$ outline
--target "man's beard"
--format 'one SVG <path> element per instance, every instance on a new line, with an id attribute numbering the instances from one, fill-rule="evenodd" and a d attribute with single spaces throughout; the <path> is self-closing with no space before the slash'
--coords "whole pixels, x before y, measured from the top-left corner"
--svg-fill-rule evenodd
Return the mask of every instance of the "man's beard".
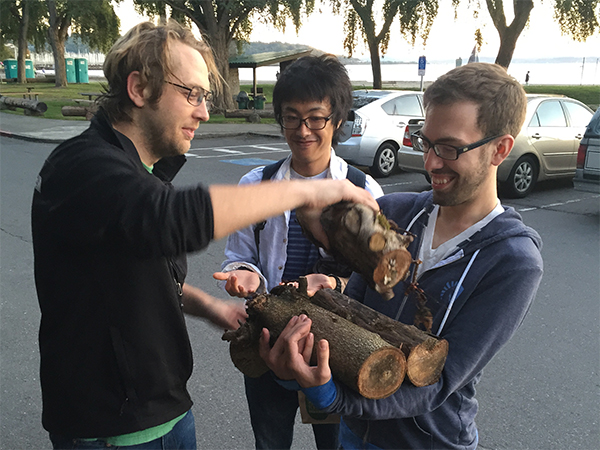
<path id="1" fill-rule="evenodd" d="M 188 149 L 180 149 L 178 143 L 174 141 L 172 130 L 168 129 L 170 125 L 163 120 L 153 107 L 152 113 L 146 116 L 142 124 L 142 129 L 146 142 L 146 146 L 154 156 L 160 159 L 165 157 L 181 155 Z"/>
<path id="2" fill-rule="evenodd" d="M 441 206 L 455 206 L 460 205 L 474 198 L 476 192 L 487 179 L 489 168 L 491 162 L 488 155 L 483 152 L 479 160 L 480 165 L 469 174 L 465 175 L 459 175 L 454 179 L 455 185 L 451 191 L 447 192 L 439 192 L 433 189 L 433 202 Z"/>

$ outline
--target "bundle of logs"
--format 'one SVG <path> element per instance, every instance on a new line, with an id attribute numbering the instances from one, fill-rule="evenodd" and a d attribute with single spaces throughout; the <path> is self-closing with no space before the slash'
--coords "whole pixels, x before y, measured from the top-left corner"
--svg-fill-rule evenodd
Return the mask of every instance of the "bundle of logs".
<path id="1" fill-rule="evenodd" d="M 278 286 L 269 294 L 259 295 L 247 303 L 248 319 L 238 330 L 225 332 L 223 339 L 230 342 L 230 356 L 235 366 L 248 377 L 259 377 L 269 369 L 259 355 L 258 344 L 260 333 L 263 327 L 269 329 L 272 346 L 293 315 L 306 314 L 312 321 L 311 331 L 317 340 L 328 339 L 330 349 L 330 366 L 334 377 L 366 398 L 381 399 L 393 394 L 406 378 L 415 386 L 420 387 L 433 384 L 439 380 L 448 352 L 448 342 L 416 328 L 396 321 L 342 294 L 330 289 L 321 289 L 311 298 L 306 294 L 306 280 L 301 277 L 298 288 L 292 285 Z M 316 352 L 313 350 L 312 363 L 316 363 Z"/>
<path id="2" fill-rule="evenodd" d="M 334 377 L 367 398 L 376 399 L 384 398 L 394 393 L 406 378 L 415 386 L 420 387 L 434 384 L 439 380 L 448 352 L 448 342 L 416 327 L 398 322 L 345 295 L 329 289 L 321 289 L 312 297 L 307 296 L 307 280 L 301 277 L 297 288 L 291 285 L 278 286 L 269 294 L 259 295 L 247 303 L 248 319 L 238 330 L 224 333 L 223 339 L 230 341 L 230 354 L 235 366 L 247 376 L 257 377 L 269 370 L 259 355 L 258 342 L 262 328 L 269 328 L 272 345 L 293 316 L 305 314 L 313 321 L 311 329 L 316 341 L 327 338 L 330 348 L 330 366 Z M 317 245 L 324 248 L 338 261 L 347 264 L 356 272 L 360 273 L 370 286 L 388 300 L 393 297 L 393 287 L 407 276 L 412 260 L 407 248 L 414 238 L 406 232 L 402 233 L 394 223 L 367 207 L 349 202 L 341 202 L 326 208 L 320 213 L 312 215 L 297 210 L 297 217 L 306 235 Z M 311 364 L 316 362 L 316 353 L 313 352 Z"/>

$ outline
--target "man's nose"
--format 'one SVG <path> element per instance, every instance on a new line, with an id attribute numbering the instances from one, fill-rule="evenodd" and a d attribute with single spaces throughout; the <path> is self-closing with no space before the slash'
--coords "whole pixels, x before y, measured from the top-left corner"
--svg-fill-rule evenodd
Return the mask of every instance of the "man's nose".
<path id="1" fill-rule="evenodd" d="M 423 154 L 424 164 L 425 170 L 429 172 L 435 169 L 438 169 L 444 166 L 444 160 L 438 156 L 435 152 L 433 148 L 430 148 L 429 152 Z"/>
<path id="2" fill-rule="evenodd" d="M 206 100 L 203 100 L 201 104 L 194 107 L 194 117 L 195 117 L 201 121 L 204 122 L 208 121 L 210 116 L 208 109 L 208 106 Z"/>

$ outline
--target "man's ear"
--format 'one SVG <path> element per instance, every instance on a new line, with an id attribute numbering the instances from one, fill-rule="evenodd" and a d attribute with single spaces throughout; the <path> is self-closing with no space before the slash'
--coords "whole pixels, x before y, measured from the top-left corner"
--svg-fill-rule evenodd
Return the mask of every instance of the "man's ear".
<path id="1" fill-rule="evenodd" d="M 144 91 L 146 86 L 142 83 L 141 76 L 139 71 L 133 71 L 128 75 L 127 80 L 127 91 L 130 98 L 133 103 L 138 107 L 144 106 L 145 102 Z"/>
<path id="2" fill-rule="evenodd" d="M 513 136 L 507 134 L 495 140 L 494 152 L 492 156 L 492 165 L 498 166 L 505 160 L 510 153 L 514 145 L 514 140 Z"/>

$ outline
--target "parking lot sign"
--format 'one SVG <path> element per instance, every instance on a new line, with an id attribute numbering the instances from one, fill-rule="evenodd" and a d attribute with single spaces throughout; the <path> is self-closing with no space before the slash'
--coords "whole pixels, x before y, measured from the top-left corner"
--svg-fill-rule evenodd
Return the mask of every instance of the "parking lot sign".
<path id="1" fill-rule="evenodd" d="M 419 76 L 423 76 L 425 75 L 426 63 L 426 57 L 424 56 L 420 56 L 418 62 L 418 74 Z"/>

